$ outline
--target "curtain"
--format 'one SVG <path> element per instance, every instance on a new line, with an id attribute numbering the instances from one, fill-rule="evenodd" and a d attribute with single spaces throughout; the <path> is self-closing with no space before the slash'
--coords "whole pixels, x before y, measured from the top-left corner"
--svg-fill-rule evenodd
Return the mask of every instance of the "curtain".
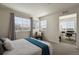
<path id="1" fill-rule="evenodd" d="M 31 26 L 30 37 L 34 36 L 33 35 L 33 18 L 31 18 Z"/>
<path id="2" fill-rule="evenodd" d="M 15 24 L 14 13 L 10 13 L 10 25 L 9 23 L 10 27 L 9 25 L 9 31 L 8 38 L 12 40 L 15 40 Z"/>

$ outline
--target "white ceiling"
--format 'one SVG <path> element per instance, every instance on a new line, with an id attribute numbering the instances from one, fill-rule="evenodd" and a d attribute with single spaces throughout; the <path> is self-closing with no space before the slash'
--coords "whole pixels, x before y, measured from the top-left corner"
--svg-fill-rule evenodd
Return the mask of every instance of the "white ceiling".
<path id="1" fill-rule="evenodd" d="M 77 6 L 79 4 L 75 3 L 3 3 L 5 4 L 1 4 L 3 5 L 14 10 L 15 10 L 26 13 L 27 14 L 28 14 L 33 17 L 40 17 L 54 12 L 65 9 Z"/>

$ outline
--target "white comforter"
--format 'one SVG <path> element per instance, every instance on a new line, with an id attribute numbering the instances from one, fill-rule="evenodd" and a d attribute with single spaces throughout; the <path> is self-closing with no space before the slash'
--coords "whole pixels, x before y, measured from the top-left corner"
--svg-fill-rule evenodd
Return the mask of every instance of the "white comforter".
<path id="1" fill-rule="evenodd" d="M 11 51 L 7 51 L 4 53 L 4 55 L 41 55 L 42 54 L 42 51 L 41 48 L 38 47 L 39 47 L 31 43 L 24 39 L 14 40 L 14 41 L 12 41 L 12 44 L 14 48 Z M 42 42 L 48 45 L 49 46 L 50 54 L 52 54 L 54 52 L 52 51 L 53 50 L 50 44 L 48 42 L 41 41 Z M 40 40 L 39 40 L 40 41 Z"/>

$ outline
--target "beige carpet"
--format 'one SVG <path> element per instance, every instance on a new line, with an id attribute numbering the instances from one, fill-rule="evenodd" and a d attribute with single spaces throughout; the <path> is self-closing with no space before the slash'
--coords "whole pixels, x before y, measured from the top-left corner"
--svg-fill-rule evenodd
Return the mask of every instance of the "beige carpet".
<path id="1" fill-rule="evenodd" d="M 76 45 L 76 44 L 75 40 L 71 39 L 69 39 L 65 38 L 67 39 L 62 39 L 61 42 L 69 44 Z"/>
<path id="2" fill-rule="evenodd" d="M 65 44 L 67 43 L 62 43 L 56 44 L 58 43 L 52 43 L 52 46 L 54 51 L 54 55 L 79 55 L 79 49 L 77 49 L 75 45 Z"/>

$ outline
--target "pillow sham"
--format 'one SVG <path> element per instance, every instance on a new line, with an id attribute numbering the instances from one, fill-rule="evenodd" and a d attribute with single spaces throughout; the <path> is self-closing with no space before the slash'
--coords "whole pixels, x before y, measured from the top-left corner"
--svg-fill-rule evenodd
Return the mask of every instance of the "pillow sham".
<path id="1" fill-rule="evenodd" d="M 12 50 L 13 48 L 12 41 L 11 40 L 7 38 L 6 40 L 5 38 L 4 45 L 5 46 L 7 50 Z"/>

